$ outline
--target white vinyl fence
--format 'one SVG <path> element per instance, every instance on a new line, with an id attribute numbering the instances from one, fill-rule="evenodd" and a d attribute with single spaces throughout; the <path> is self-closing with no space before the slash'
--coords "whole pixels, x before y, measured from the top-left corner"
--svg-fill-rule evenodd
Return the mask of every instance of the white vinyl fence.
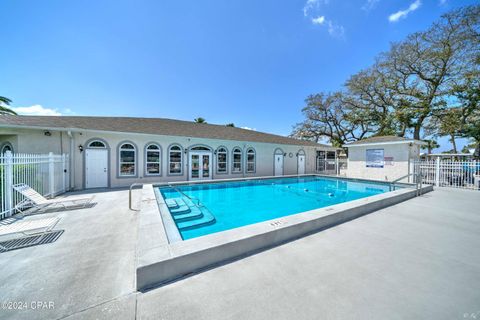
<path id="1" fill-rule="evenodd" d="M 414 173 L 421 173 L 423 183 L 430 184 L 440 187 L 447 187 L 480 190 L 480 161 L 464 161 L 442 160 L 438 158 L 434 160 L 430 160 L 418 161 L 414 163 Z"/>
<path id="2" fill-rule="evenodd" d="M 69 175 L 67 171 L 68 165 L 68 155 L 56 155 L 52 153 L 46 154 L 12 154 L 9 150 L 4 154 L 0 154 L 0 220 L 13 214 L 16 209 L 26 209 L 24 208 L 17 208 L 17 204 L 24 200 L 23 196 L 17 192 L 13 190 L 12 186 L 19 183 L 24 183 L 30 186 L 41 194 L 47 197 L 51 197 L 63 193 L 69 189 Z"/>

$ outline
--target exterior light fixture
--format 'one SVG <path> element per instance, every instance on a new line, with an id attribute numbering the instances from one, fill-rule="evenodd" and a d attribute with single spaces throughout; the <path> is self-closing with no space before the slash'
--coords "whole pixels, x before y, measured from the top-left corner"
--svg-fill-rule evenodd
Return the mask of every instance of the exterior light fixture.
<path id="1" fill-rule="evenodd" d="M 80 152 L 83 152 L 84 148 L 82 145 L 79 145 L 78 148 Z"/>
<path id="2" fill-rule="evenodd" d="M 51 136 L 51 132 L 49 131 L 45 131 L 44 134 L 46 136 Z"/>

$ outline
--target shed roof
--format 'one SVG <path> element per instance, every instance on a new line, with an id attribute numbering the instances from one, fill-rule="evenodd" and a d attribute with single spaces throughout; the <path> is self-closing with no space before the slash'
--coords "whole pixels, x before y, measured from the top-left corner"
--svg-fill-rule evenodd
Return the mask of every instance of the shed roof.
<path id="1" fill-rule="evenodd" d="M 368 145 L 389 144 L 396 144 L 409 143 L 422 144 L 420 145 L 426 144 L 426 143 L 420 140 L 396 136 L 375 136 L 373 137 L 367 138 L 343 145 L 345 147 L 351 147 Z"/>

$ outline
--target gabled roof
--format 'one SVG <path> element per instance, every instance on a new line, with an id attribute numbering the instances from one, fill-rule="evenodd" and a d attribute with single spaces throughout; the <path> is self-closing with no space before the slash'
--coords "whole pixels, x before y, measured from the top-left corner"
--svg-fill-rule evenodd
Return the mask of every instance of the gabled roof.
<path id="1" fill-rule="evenodd" d="M 293 145 L 332 148 L 331 146 L 320 144 L 310 141 L 297 139 L 255 131 L 221 125 L 205 124 L 178 120 L 159 118 L 113 117 L 66 116 L 24 116 L 2 115 L 0 118 L 0 127 L 13 127 L 34 128 L 54 130 L 83 130 L 145 134 L 190 137 L 257 142 Z"/>
<path id="2" fill-rule="evenodd" d="M 427 143 L 422 141 L 414 139 L 395 136 L 376 136 L 364 139 L 343 145 L 343 147 L 350 147 L 370 145 L 389 144 L 394 144 L 413 143 L 422 145 Z"/>

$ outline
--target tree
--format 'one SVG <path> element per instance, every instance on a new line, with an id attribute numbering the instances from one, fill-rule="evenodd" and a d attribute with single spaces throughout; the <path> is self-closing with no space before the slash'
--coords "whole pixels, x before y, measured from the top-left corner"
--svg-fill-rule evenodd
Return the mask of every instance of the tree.
<path id="1" fill-rule="evenodd" d="M 437 131 L 440 136 L 448 136 L 453 148 L 453 153 L 457 153 L 456 139 L 460 134 L 462 126 L 462 115 L 461 111 L 457 108 L 452 108 L 446 110 L 440 115 L 436 118 L 439 120 L 431 120 L 437 126 Z"/>
<path id="2" fill-rule="evenodd" d="M 205 124 L 207 123 L 205 119 L 201 117 L 197 117 L 199 118 L 196 118 L 195 117 L 194 122 L 199 123 L 205 123 Z"/>
<path id="3" fill-rule="evenodd" d="M 405 40 L 392 44 L 390 50 L 379 55 L 373 65 L 351 76 L 345 84 L 345 89 L 341 91 L 341 97 L 334 99 L 336 104 L 341 103 L 341 107 L 330 107 L 333 95 L 322 93 L 310 96 L 307 100 L 307 105 L 302 111 L 306 117 L 305 121 L 295 126 L 292 135 L 300 138 L 316 140 L 326 137 L 336 144 L 374 135 L 386 135 L 411 136 L 417 140 L 427 131 L 431 136 L 448 135 L 456 151 L 456 138 L 460 135 L 475 134 L 476 116 L 479 112 L 480 86 L 480 6 L 476 5 L 458 9 L 444 15 L 427 30 L 409 35 Z M 352 125 L 351 131 L 347 126 Z M 318 97 L 316 101 L 311 97 Z"/>
<path id="4" fill-rule="evenodd" d="M 398 111 L 407 116 L 409 124 L 413 130 L 413 138 L 419 139 L 423 127 L 436 113 L 440 113 L 447 109 L 449 97 L 452 85 L 461 74 L 460 70 L 465 66 L 465 59 L 473 48 L 471 38 L 466 36 L 468 26 L 472 24 L 478 24 L 478 18 L 465 8 L 444 15 L 441 20 L 433 24 L 431 28 L 423 32 L 418 32 L 408 36 L 404 41 L 393 44 L 389 52 L 381 56 L 382 63 L 386 68 L 390 83 L 395 93 L 395 99 L 400 103 L 395 105 Z"/>
<path id="5" fill-rule="evenodd" d="M 326 137 L 334 146 L 340 146 L 348 142 L 352 142 L 363 138 L 375 131 L 370 125 L 364 116 L 363 111 L 355 108 L 356 103 L 352 101 L 352 98 L 346 96 L 340 92 L 328 94 L 321 93 L 309 96 L 306 100 L 307 106 L 303 108 L 302 112 L 306 119 L 302 122 L 295 125 L 291 136 L 299 139 L 312 140 L 317 142 Z"/>
<path id="6" fill-rule="evenodd" d="M 468 123 L 464 125 L 461 132 L 461 136 L 468 138 L 472 138 L 474 140 L 474 144 L 476 144 L 477 151 L 480 147 L 480 116 L 477 117 L 472 117 Z"/>
<path id="7" fill-rule="evenodd" d="M 10 114 L 12 115 L 16 115 L 16 112 L 7 107 L 10 105 L 11 101 L 11 100 L 5 97 L 1 96 L 0 97 L 0 115 Z"/>
<path id="8" fill-rule="evenodd" d="M 369 118 L 370 123 L 376 123 L 376 135 L 398 135 L 403 136 L 405 133 L 406 125 L 399 129 L 393 112 L 393 108 L 396 103 L 394 95 L 388 84 L 389 80 L 381 65 L 377 63 L 371 67 L 361 71 L 350 77 L 346 84 L 349 94 L 353 95 L 355 99 L 349 101 L 356 101 L 355 108 L 363 110 L 363 114 Z"/>
<path id="9" fill-rule="evenodd" d="M 473 143 L 469 143 L 469 144 L 464 146 L 461 151 L 463 153 L 470 153 L 470 150 L 475 149 L 477 145 L 474 141 Z"/>
<path id="10" fill-rule="evenodd" d="M 440 147 L 436 140 L 430 139 L 422 140 L 428 144 L 422 146 L 422 149 L 427 149 L 427 153 L 430 154 L 432 153 L 432 150 L 437 148 Z"/>
<path id="11" fill-rule="evenodd" d="M 235 127 L 234 123 L 229 123 L 224 126 L 228 127 Z"/>

